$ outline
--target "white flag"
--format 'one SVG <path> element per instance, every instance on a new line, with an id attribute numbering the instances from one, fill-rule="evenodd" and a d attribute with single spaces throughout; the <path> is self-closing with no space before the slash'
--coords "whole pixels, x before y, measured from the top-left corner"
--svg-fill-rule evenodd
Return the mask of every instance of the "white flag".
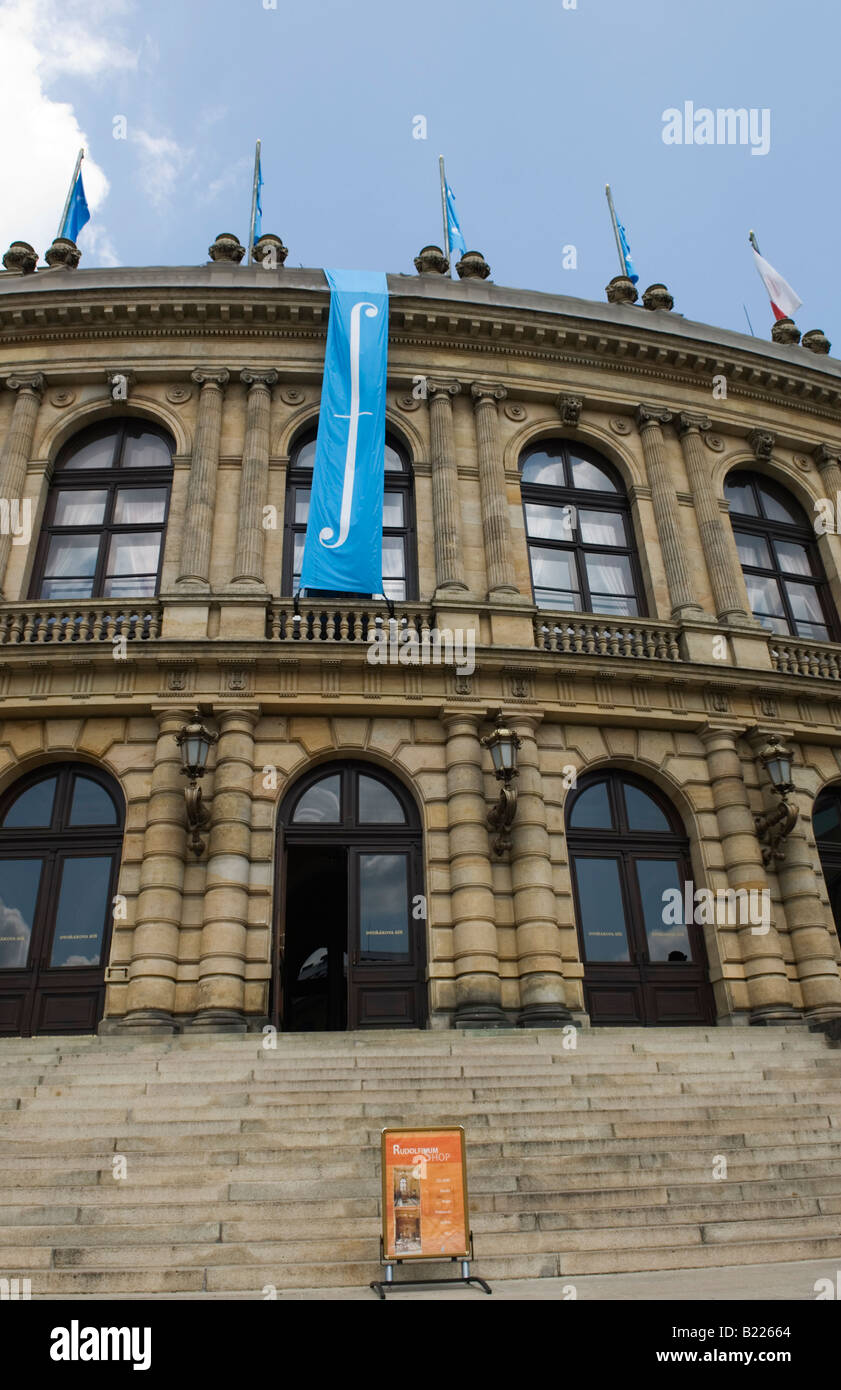
<path id="1" fill-rule="evenodd" d="M 788 283 L 763 257 L 754 250 L 756 268 L 764 284 L 777 319 L 793 316 L 794 312 L 801 306 L 802 302 Z"/>

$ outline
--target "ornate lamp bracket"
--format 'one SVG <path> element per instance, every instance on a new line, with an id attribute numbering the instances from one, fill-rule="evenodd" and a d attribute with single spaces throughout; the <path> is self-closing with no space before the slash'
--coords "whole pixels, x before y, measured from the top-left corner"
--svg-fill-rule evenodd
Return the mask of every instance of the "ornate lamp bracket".
<path id="1" fill-rule="evenodd" d="M 774 791 L 780 800 L 775 810 L 767 814 L 754 816 L 757 836 L 762 846 L 763 865 L 769 867 L 785 858 L 784 842 L 793 829 L 799 817 L 799 809 L 786 798 L 795 790 L 791 775 L 791 754 L 778 734 L 769 734 L 767 744 L 758 752 L 758 757 L 768 773 Z"/>
<path id="2" fill-rule="evenodd" d="M 492 846 L 495 853 L 500 856 L 511 847 L 510 829 L 515 818 L 517 803 L 517 790 L 515 782 L 518 775 L 517 754 L 522 742 L 518 735 L 505 725 L 500 713 L 497 717 L 493 733 L 479 740 L 484 748 L 488 748 L 491 753 L 496 779 L 502 783 L 498 800 L 488 813 L 487 820 L 488 827 L 497 833 Z"/>

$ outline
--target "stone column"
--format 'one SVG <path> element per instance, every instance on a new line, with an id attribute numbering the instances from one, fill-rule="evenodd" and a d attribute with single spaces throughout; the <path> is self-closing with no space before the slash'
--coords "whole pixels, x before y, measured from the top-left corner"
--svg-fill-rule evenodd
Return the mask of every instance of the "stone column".
<path id="1" fill-rule="evenodd" d="M 264 540 L 263 513 L 267 498 L 270 443 L 271 388 L 278 380 L 277 370 L 243 369 L 239 379 L 248 386 L 246 427 L 241 478 L 236 549 L 233 582 L 264 584 Z"/>
<path id="2" fill-rule="evenodd" d="M 711 787 L 729 888 L 766 891 L 768 885 L 737 745 L 739 731 L 731 727 L 708 724 L 698 732 L 706 748 Z M 747 985 L 751 1023 L 794 1023 L 800 1017 L 792 1004 L 791 990 L 778 934 L 772 923 L 767 934 L 754 933 L 749 922 L 740 926 L 738 934 Z"/>
<path id="3" fill-rule="evenodd" d="M 224 389 L 230 377 L 227 369 L 215 370 L 195 369 L 190 378 L 200 386 L 200 392 L 182 539 L 179 585 L 199 586 L 205 590 L 209 587 L 210 552 L 214 517 Z"/>
<path id="4" fill-rule="evenodd" d="M 818 469 L 824 488 L 824 495 L 831 500 L 834 514 L 837 520 L 837 508 L 841 508 L 841 468 L 838 454 L 830 447 L 825 444 L 821 444 L 812 451 L 812 457 Z"/>
<path id="5" fill-rule="evenodd" d="M 173 1013 L 175 1003 L 187 838 L 185 779 L 181 774 L 181 755 L 174 736 L 191 717 L 191 709 L 172 707 L 156 711 L 159 729 L 147 808 L 127 999 L 127 1011 L 122 1027 L 169 1033 L 174 1030 Z"/>
<path id="6" fill-rule="evenodd" d="M 516 714 L 509 718 L 509 725 L 522 740 L 518 754 L 517 805 L 511 832 L 510 855 L 520 982 L 519 1027 L 562 1027 L 571 1023 L 571 1015 L 566 1003 L 556 899 L 554 891 L 549 839 L 535 731 L 539 719 Z"/>
<path id="7" fill-rule="evenodd" d="M 481 715 L 465 711 L 445 711 L 442 718 L 447 734 L 446 748 L 451 896 L 456 984 L 456 1006 L 454 1024 L 457 1028 L 510 1026 L 502 1009 L 495 907 L 482 768 L 482 753 L 478 731 Z"/>
<path id="8" fill-rule="evenodd" d="M 496 404 L 507 395 L 505 388 L 498 385 L 475 383 L 470 387 L 474 403 L 474 418 L 477 444 L 483 533 L 489 600 L 495 593 L 517 594 L 513 563 L 510 522 Z"/>
<path id="9" fill-rule="evenodd" d="M 427 380 L 430 419 L 434 540 L 437 588 L 467 589 L 461 537 L 460 500 L 452 417 L 452 397 L 460 391 L 460 383 L 450 380 Z"/>
<path id="10" fill-rule="evenodd" d="M 199 976 L 197 1015 L 188 1026 L 197 1031 L 245 1031 L 245 970 L 251 855 L 252 791 L 254 768 L 254 731 L 259 715 L 259 707 L 225 709 L 217 713 L 219 735 L 213 788 Z"/>
<path id="11" fill-rule="evenodd" d="M 674 620 L 704 618 L 703 610 L 697 600 L 691 580 L 679 520 L 679 506 L 665 451 L 662 426 L 672 419 L 671 412 L 660 407 L 640 405 L 637 410 L 637 423 L 642 439 L 647 474 L 651 487 L 653 508 L 663 559 Z"/>
<path id="12" fill-rule="evenodd" d="M 711 428 L 711 420 L 704 415 L 682 412 L 678 418 L 678 427 L 690 486 L 693 496 L 703 549 L 719 621 L 728 624 L 754 626 L 752 617 L 745 608 L 745 587 L 731 526 L 723 516 L 713 489 L 702 433 Z"/>
<path id="13" fill-rule="evenodd" d="M 17 373 L 7 377 L 6 386 L 17 393 L 13 414 L 0 455 L 0 496 L 10 504 L 21 501 L 25 484 L 27 466 L 31 458 L 38 413 L 46 379 L 42 373 Z M 3 587 L 12 541 L 11 528 L 4 534 L 0 534 L 0 597 L 3 597 Z"/>
<path id="14" fill-rule="evenodd" d="M 806 1020 L 820 1025 L 831 1019 L 841 1019 L 841 979 L 833 948 L 834 926 L 830 926 L 826 909 L 819 895 L 815 859 L 807 841 L 804 817 L 809 817 L 812 808 L 794 793 L 790 799 L 800 806 L 800 816 L 794 828 L 780 846 L 784 851 L 784 858 L 775 864 L 802 995 Z M 767 731 L 758 731 L 748 734 L 748 741 L 755 754 L 767 741 Z M 767 796 L 767 807 L 772 810 L 780 804 L 776 794 Z M 762 781 L 768 788 L 772 784 L 763 768 Z"/>

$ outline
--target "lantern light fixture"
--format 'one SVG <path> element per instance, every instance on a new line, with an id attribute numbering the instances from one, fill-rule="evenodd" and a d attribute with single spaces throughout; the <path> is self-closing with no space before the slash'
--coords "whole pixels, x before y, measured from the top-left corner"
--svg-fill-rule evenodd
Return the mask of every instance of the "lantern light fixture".
<path id="1" fill-rule="evenodd" d="M 209 828 L 210 818 L 207 809 L 203 804 L 200 782 L 206 771 L 210 749 L 218 740 L 218 733 L 213 732 L 205 725 L 200 711 L 196 709 L 190 722 L 182 726 L 175 737 L 182 759 L 181 774 L 189 778 L 185 792 L 188 827 L 191 833 L 189 844 L 192 851 L 198 857 L 203 853 L 206 843 L 201 833 Z"/>

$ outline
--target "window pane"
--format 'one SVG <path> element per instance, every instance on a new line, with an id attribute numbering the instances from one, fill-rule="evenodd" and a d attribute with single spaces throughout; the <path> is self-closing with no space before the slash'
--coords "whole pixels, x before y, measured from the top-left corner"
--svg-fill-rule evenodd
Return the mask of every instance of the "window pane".
<path id="1" fill-rule="evenodd" d="M 772 558 L 766 540 L 760 537 L 734 531 L 734 537 L 736 542 L 740 563 L 744 565 L 763 568 L 773 568 Z"/>
<path id="2" fill-rule="evenodd" d="M 757 616 L 766 615 L 780 617 L 784 617 L 784 608 L 777 583 L 774 579 L 751 575 L 745 575 L 745 580 L 752 611 Z"/>
<path id="3" fill-rule="evenodd" d="M 403 854 L 362 854 L 359 859 L 360 877 L 360 954 L 367 959 L 409 954 L 408 858 Z"/>
<path id="4" fill-rule="evenodd" d="M 554 506 L 529 502 L 525 504 L 526 529 L 530 536 L 570 541 L 573 539 L 573 533 L 575 517 L 574 513 L 575 509 L 571 506 Z"/>
<path id="5" fill-rule="evenodd" d="M 52 536 L 50 540 L 44 574 L 49 578 L 80 577 L 94 576 L 99 549 L 99 536 L 90 534 Z"/>
<path id="6" fill-rule="evenodd" d="M 293 540 L 293 589 L 297 589 L 299 582 L 302 568 L 305 544 L 305 533 L 295 533 Z"/>
<path id="7" fill-rule="evenodd" d="M 573 556 L 570 552 L 531 546 L 532 570 L 535 590 L 566 596 L 567 602 L 564 606 L 573 609 L 578 607 L 579 599 L 577 573 Z"/>
<path id="8" fill-rule="evenodd" d="M 754 516 L 758 515 L 756 503 L 752 487 L 747 482 L 728 482 L 724 488 L 724 494 L 730 505 L 731 512 Z"/>
<path id="9" fill-rule="evenodd" d="M 633 594 L 633 581 L 629 557 L 623 555 L 595 554 L 590 553 L 585 555 L 588 579 L 594 611 L 615 611 L 610 608 L 603 610 L 597 600 L 608 599 L 621 595 L 625 596 Z"/>
<path id="10" fill-rule="evenodd" d="M 796 624 L 805 623 L 824 625 L 824 619 L 817 590 L 814 586 L 789 580 L 784 583 Z"/>
<path id="11" fill-rule="evenodd" d="M 604 491 L 614 493 L 618 490 L 606 471 L 587 460 L 575 458 L 572 461 L 572 472 L 573 486 L 580 489 Z"/>
<path id="12" fill-rule="evenodd" d="M 122 466 L 136 468 L 167 466 L 171 465 L 171 453 L 165 442 L 156 435 L 145 431 L 134 437 L 128 437 L 125 441 L 122 457 Z"/>
<path id="13" fill-rule="evenodd" d="M 340 776 L 335 774 L 324 778 L 306 791 L 297 803 L 292 819 L 296 824 L 323 823 L 340 823 Z"/>
<path id="14" fill-rule="evenodd" d="M 619 513 L 584 510 L 579 510 L 578 516 L 582 542 L 590 544 L 625 547 L 627 543 L 623 516 Z"/>
<path id="15" fill-rule="evenodd" d="M 51 823 L 56 782 L 56 777 L 51 777 L 39 782 L 22 793 L 13 803 L 6 815 L 3 828 L 49 827 Z"/>
<path id="16" fill-rule="evenodd" d="M 786 524 L 804 525 L 802 514 L 793 499 L 790 501 L 779 498 L 760 485 L 759 489 L 763 511 L 768 519 Z"/>
<path id="17" fill-rule="evenodd" d="M 157 580 L 155 575 L 149 576 L 141 576 L 130 575 L 105 578 L 103 589 L 103 596 L 108 598 L 129 599 L 155 596 Z"/>
<path id="18" fill-rule="evenodd" d="M 291 461 L 292 466 L 312 469 L 314 465 L 316 446 L 316 440 L 312 440 L 300 446 L 293 454 Z"/>
<path id="19" fill-rule="evenodd" d="M 404 523 L 403 495 L 399 493 L 386 491 L 384 495 L 383 518 L 383 528 L 402 528 Z"/>
<path id="20" fill-rule="evenodd" d="M 796 622 L 797 635 L 804 638 L 817 641 L 826 641 L 830 640 L 827 627 L 823 624 L 812 624 L 804 622 Z"/>
<path id="21" fill-rule="evenodd" d="M 774 544 L 780 569 L 784 572 L 804 576 L 812 576 L 813 572 L 810 563 L 810 557 L 805 546 L 790 542 L 775 540 Z"/>
<path id="22" fill-rule="evenodd" d="M 623 787 L 629 828 L 633 830 L 670 832 L 671 828 L 663 812 L 649 795 L 627 783 Z"/>
<path id="23" fill-rule="evenodd" d="M 392 446 L 385 444 L 385 472 L 404 472 L 404 467 L 403 460 L 398 452 Z"/>
<path id="24" fill-rule="evenodd" d="M 392 791 L 377 779 L 364 775 L 360 775 L 358 781 L 359 811 L 359 820 L 363 823 L 396 823 L 405 824 L 405 816 L 399 801 Z"/>
<path id="25" fill-rule="evenodd" d="M 403 601 L 407 598 L 406 584 L 405 580 L 384 579 L 384 595 L 394 601 Z"/>
<path id="26" fill-rule="evenodd" d="M 102 525 L 104 518 L 108 493 L 104 490 L 70 490 L 57 493 L 54 526 L 85 526 Z"/>
<path id="27" fill-rule="evenodd" d="M 138 524 L 163 522 L 166 510 L 167 488 L 149 488 L 147 489 L 120 489 L 117 495 L 113 521 L 117 524 Z"/>
<path id="28" fill-rule="evenodd" d="M 576 856 L 574 860 L 578 890 L 585 958 L 589 962 L 628 962 L 630 958 L 624 909 L 620 887 L 618 861 L 611 858 L 587 858 Z"/>
<path id="29" fill-rule="evenodd" d="M 75 779 L 69 822 L 70 826 L 95 825 L 117 825 L 118 821 L 113 801 L 103 788 L 92 779 L 77 775 Z"/>
<path id="30" fill-rule="evenodd" d="M 816 839 L 828 840 L 837 843 L 841 843 L 841 818 L 839 814 L 839 803 L 837 795 L 831 793 L 821 796 L 816 800 L 813 816 L 813 828 Z"/>
<path id="31" fill-rule="evenodd" d="M 570 828 L 594 828 L 609 829 L 614 828 L 606 783 L 602 782 L 583 790 L 575 801 L 570 820 Z"/>
<path id="32" fill-rule="evenodd" d="M 114 433 L 109 435 L 93 440 L 74 449 L 68 458 L 61 466 L 63 470 L 70 470 L 100 468 L 110 468 L 112 464 L 116 441 Z"/>
<path id="33" fill-rule="evenodd" d="M 562 487 L 566 485 L 566 480 L 561 452 L 549 449 L 530 454 L 523 464 L 521 477 L 523 482 Z"/>
<path id="34" fill-rule="evenodd" d="M 157 573 L 160 544 L 160 534 L 156 532 L 151 533 L 138 532 L 110 536 L 107 569 L 107 575 L 135 575 L 142 576 Z"/>
<path id="35" fill-rule="evenodd" d="M 382 542 L 382 556 L 383 578 L 402 578 L 405 573 L 405 565 L 404 542 L 403 537 L 395 536 L 384 536 Z"/>
<path id="36" fill-rule="evenodd" d="M 7 859 L 0 862 L 0 969 L 24 969 L 27 965 L 30 941 L 43 861 L 38 858 L 23 859 Z"/>
<path id="37" fill-rule="evenodd" d="M 109 906 L 109 893 L 112 859 L 110 855 L 100 857 L 66 858 L 62 867 L 60 894 L 50 962 L 50 967 L 97 966 L 100 961 L 102 939 Z"/>
<path id="38" fill-rule="evenodd" d="M 306 524 L 308 519 L 311 495 L 311 489 L 295 488 L 295 507 L 294 522 L 300 524 Z"/>
<path id="39" fill-rule="evenodd" d="M 635 865 L 642 904 L 649 958 L 653 962 L 691 962 L 691 950 L 687 926 L 682 920 L 684 915 L 682 880 L 677 861 L 658 859 L 636 859 Z M 679 902 L 674 893 L 675 888 L 680 895 Z"/>
<path id="40" fill-rule="evenodd" d="M 73 579 L 69 580 L 47 579 L 42 582 L 39 597 L 43 599 L 65 600 L 90 598 L 92 595 L 93 579 Z"/>

